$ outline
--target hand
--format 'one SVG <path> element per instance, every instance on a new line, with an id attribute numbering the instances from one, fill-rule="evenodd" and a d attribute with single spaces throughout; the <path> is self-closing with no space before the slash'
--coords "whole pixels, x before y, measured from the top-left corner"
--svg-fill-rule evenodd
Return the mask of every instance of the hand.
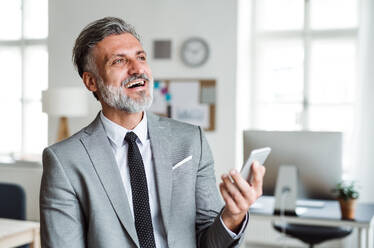
<path id="1" fill-rule="evenodd" d="M 230 174 L 233 181 L 230 178 L 228 174 L 222 174 L 222 181 L 220 184 L 220 191 L 223 198 L 226 204 L 222 213 L 222 219 L 227 228 L 228 228 L 232 231 L 237 233 L 239 228 L 247 213 L 251 205 L 262 195 L 262 191 L 263 179 L 265 172 L 265 167 L 261 165 L 256 161 L 251 165 L 251 169 L 252 179 L 250 184 L 241 175 L 237 170 L 231 170 L 229 174 Z"/>

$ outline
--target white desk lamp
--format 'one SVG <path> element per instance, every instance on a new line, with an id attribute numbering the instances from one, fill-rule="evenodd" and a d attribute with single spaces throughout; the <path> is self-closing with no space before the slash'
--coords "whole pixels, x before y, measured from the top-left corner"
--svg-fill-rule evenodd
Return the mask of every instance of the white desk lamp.
<path id="1" fill-rule="evenodd" d="M 56 116 L 60 118 L 59 123 L 58 133 L 58 137 L 57 141 L 60 141 L 70 136 L 68 125 L 68 117 L 78 117 L 82 116 L 87 115 L 88 111 L 87 96 L 85 91 L 83 88 L 75 87 L 62 87 L 60 88 L 51 88 L 47 90 L 42 92 L 42 111 L 46 113 L 51 116 Z"/>

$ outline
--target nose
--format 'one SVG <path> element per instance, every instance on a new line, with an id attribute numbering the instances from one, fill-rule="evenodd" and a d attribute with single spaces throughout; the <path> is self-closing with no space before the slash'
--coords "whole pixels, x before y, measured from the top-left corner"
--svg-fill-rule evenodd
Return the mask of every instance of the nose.
<path id="1" fill-rule="evenodd" d="M 139 61 L 135 60 L 131 60 L 130 67 L 129 65 L 128 73 L 131 75 L 135 75 L 144 73 L 144 69 L 142 64 Z"/>

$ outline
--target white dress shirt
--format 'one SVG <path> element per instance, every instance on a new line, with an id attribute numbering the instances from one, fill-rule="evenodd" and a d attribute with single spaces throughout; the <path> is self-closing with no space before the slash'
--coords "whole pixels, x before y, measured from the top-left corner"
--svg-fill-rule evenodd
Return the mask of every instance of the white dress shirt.
<path id="1" fill-rule="evenodd" d="M 142 157 L 146 175 L 148 190 L 150 207 L 156 247 L 161 248 L 168 247 L 167 242 L 166 234 L 161 215 L 159 198 L 157 192 L 156 182 L 152 157 L 152 152 L 148 133 L 146 112 L 144 112 L 143 117 L 139 124 L 132 130 L 129 130 L 117 124 L 110 120 L 101 112 L 100 117 L 112 148 L 127 196 L 132 215 L 134 217 L 129 169 L 127 163 L 128 145 L 124 138 L 129 131 L 133 132 L 139 137 L 136 141 Z M 239 238 L 243 231 L 245 224 L 247 221 L 247 216 L 246 219 L 239 234 L 237 235 L 229 230 L 223 223 L 222 219 L 220 220 L 226 229 L 233 238 Z"/>

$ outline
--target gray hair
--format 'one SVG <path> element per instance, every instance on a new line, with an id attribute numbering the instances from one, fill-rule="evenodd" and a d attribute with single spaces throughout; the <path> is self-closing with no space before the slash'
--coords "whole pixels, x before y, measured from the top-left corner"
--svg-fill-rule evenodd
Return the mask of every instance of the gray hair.
<path id="1" fill-rule="evenodd" d="M 140 42 L 140 37 L 136 32 L 133 26 L 127 23 L 123 20 L 119 18 L 113 17 L 106 17 L 90 23 L 82 30 L 75 42 L 73 50 L 72 59 L 77 70 L 82 79 L 83 72 L 89 72 L 93 73 L 96 78 L 97 76 L 97 70 L 95 60 L 92 53 L 92 49 L 95 45 L 108 36 L 115 34 L 130 33 Z M 96 94 L 93 95 L 97 98 Z"/>

